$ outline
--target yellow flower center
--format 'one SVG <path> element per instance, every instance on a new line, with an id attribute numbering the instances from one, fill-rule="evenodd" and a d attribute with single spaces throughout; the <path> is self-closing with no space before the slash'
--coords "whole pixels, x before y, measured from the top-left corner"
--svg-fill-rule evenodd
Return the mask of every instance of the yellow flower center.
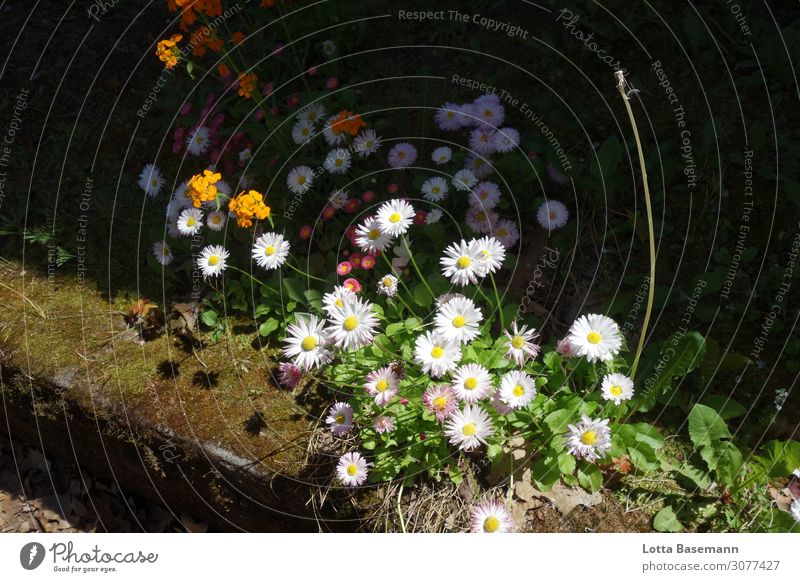
<path id="1" fill-rule="evenodd" d="M 343 307 L 343 303 L 342 299 L 338 298 L 335 301 L 335 305 L 340 308 Z"/>
<path id="2" fill-rule="evenodd" d="M 270 246 L 265 247 L 264 251 L 265 255 L 270 256 L 271 256 L 275 253 L 276 249 L 273 245 L 268 245 Z"/>
<path id="3" fill-rule="evenodd" d="M 352 331 L 358 327 L 359 323 L 358 319 L 355 315 L 351 315 L 345 319 L 343 325 L 344 329 L 348 331 Z"/>
<path id="4" fill-rule="evenodd" d="M 395 212 L 396 213 L 392 213 L 389 217 L 389 221 L 393 223 L 396 223 L 400 221 L 402 217 L 399 213 Z"/>
<path id="5" fill-rule="evenodd" d="M 587 430 L 581 435 L 580 439 L 583 444 L 589 446 L 594 445 L 597 441 L 597 436 L 596 432 L 591 430 Z"/>
<path id="6" fill-rule="evenodd" d="M 515 349 L 522 349 L 525 344 L 525 342 L 524 338 L 518 335 L 513 337 L 511 341 L 511 346 Z"/>
<path id="7" fill-rule="evenodd" d="M 512 392 L 515 397 L 519 397 L 523 396 L 525 392 L 524 387 L 519 384 L 516 384 L 512 390 Z"/>
<path id="8" fill-rule="evenodd" d="M 447 405 L 447 398 L 443 396 L 437 396 L 433 401 L 433 405 L 437 410 L 442 411 Z"/>
<path id="9" fill-rule="evenodd" d="M 215 255 L 212 255 L 208 260 L 208 264 L 211 266 L 216 266 L 219 262 L 219 257 Z"/>
<path id="10" fill-rule="evenodd" d="M 494 533 L 498 530 L 500 526 L 500 522 L 498 518 L 494 516 L 489 516 L 491 517 L 486 518 L 483 524 L 484 532 L 489 533 Z"/>
<path id="11" fill-rule="evenodd" d="M 480 192 L 479 197 L 482 200 L 486 200 L 484 199 L 488 198 L 488 192 L 484 190 Z"/>
<path id="12" fill-rule="evenodd" d="M 192 227 L 196 224 L 196 220 L 192 217 L 189 217 L 186 222 L 186 224 L 188 227 Z"/>
<path id="13" fill-rule="evenodd" d="M 465 423 L 462 428 L 462 435 L 470 437 L 475 435 L 477 431 L 477 426 L 473 423 Z"/>
<path id="14" fill-rule="evenodd" d="M 431 190 L 431 191 L 433 194 L 437 194 L 440 192 L 440 188 L 438 186 L 434 186 Z"/>
<path id="15" fill-rule="evenodd" d="M 490 109 L 486 109 L 484 112 L 484 116 L 487 117 L 492 117 L 493 115 L 492 111 Z"/>
<path id="16" fill-rule="evenodd" d="M 311 351 L 316 348 L 318 344 L 317 339 L 313 336 L 308 336 L 303 339 L 301 344 L 303 351 Z"/>
<path id="17" fill-rule="evenodd" d="M 448 110 L 446 114 L 447 117 L 449 118 L 453 118 L 454 116 L 454 112 L 450 110 Z"/>
<path id="18" fill-rule="evenodd" d="M 455 328 L 459 328 L 463 327 L 466 323 L 466 321 L 464 317 L 460 315 L 458 315 L 452 319 L 452 324 Z"/>
<path id="19" fill-rule="evenodd" d="M 558 215 L 554 212 L 553 211 L 549 212 L 549 216 L 548 214 L 550 220 L 554 220 L 557 216 Z"/>
<path id="20" fill-rule="evenodd" d="M 398 157 L 401 159 L 404 159 L 406 155 L 406 153 L 401 151 L 401 152 L 398 153 Z"/>
<path id="21" fill-rule="evenodd" d="M 601 334 L 595 331 L 592 331 L 587 334 L 586 338 L 588 342 L 592 344 L 599 344 L 602 338 Z"/>
<path id="22" fill-rule="evenodd" d="M 151 185 L 154 187 L 158 186 L 158 181 L 156 179 L 152 179 L 151 181 Z"/>
<path id="23" fill-rule="evenodd" d="M 476 219 L 477 221 L 482 222 L 487 220 L 487 216 L 485 212 L 481 211 L 479 211 L 476 215 Z"/>
<path id="24" fill-rule="evenodd" d="M 302 130 L 302 134 L 303 136 L 307 136 L 310 132 L 309 128 L 303 128 Z"/>
<path id="25" fill-rule="evenodd" d="M 462 255 L 457 261 L 457 265 L 460 269 L 464 269 L 468 268 L 471 264 L 472 261 L 471 261 L 470 257 L 466 256 L 467 255 Z"/>
<path id="26" fill-rule="evenodd" d="M 499 237 L 503 237 L 507 236 L 508 232 L 506 228 L 500 227 L 497 232 Z"/>
<path id="27" fill-rule="evenodd" d="M 345 421 L 345 415 L 341 414 L 340 414 L 335 417 L 336 424 L 343 424 Z"/>
<path id="28" fill-rule="evenodd" d="M 477 379 L 473 377 L 470 377 L 465 380 L 463 384 L 465 389 L 471 390 L 475 389 L 477 387 L 478 383 Z"/>
<path id="29" fill-rule="evenodd" d="M 306 177 L 302 175 L 299 175 L 297 179 L 297 183 L 301 185 L 305 184 L 306 180 Z"/>
<path id="30" fill-rule="evenodd" d="M 215 224 L 219 224 L 221 221 L 221 216 L 217 215 L 212 216 L 212 220 Z"/>
<path id="31" fill-rule="evenodd" d="M 443 348 L 439 346 L 434 346 L 436 347 L 433 347 L 430 353 L 433 358 L 437 359 L 441 358 L 444 354 L 444 350 Z"/>
<path id="32" fill-rule="evenodd" d="M 371 240 L 375 240 L 379 238 L 380 234 L 380 231 L 376 228 L 369 230 L 368 236 Z"/>
<path id="33" fill-rule="evenodd" d="M 358 471 L 357 467 L 355 464 L 351 464 L 347 467 L 346 471 L 348 475 L 352 477 L 356 475 Z"/>
<path id="34" fill-rule="evenodd" d="M 341 165 L 343 162 L 344 161 L 340 158 L 337 158 L 334 163 L 335 163 L 336 166 L 341 166 Z"/>
<path id="35" fill-rule="evenodd" d="M 614 396 L 619 396 L 622 394 L 623 390 L 621 386 L 617 385 L 614 385 L 610 387 L 609 392 Z"/>
<path id="36" fill-rule="evenodd" d="M 388 388 L 389 384 L 388 383 L 385 379 L 382 379 L 377 382 L 375 387 L 378 392 L 385 392 Z"/>
<path id="37" fill-rule="evenodd" d="M 393 282 L 392 283 L 392 279 L 388 277 L 387 277 L 383 279 L 383 285 L 387 287 L 391 287 Z"/>

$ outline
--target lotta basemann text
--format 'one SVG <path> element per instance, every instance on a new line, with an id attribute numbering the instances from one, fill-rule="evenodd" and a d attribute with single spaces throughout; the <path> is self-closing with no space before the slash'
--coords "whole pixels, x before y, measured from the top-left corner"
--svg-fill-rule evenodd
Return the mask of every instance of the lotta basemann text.
<path id="1" fill-rule="evenodd" d="M 685 553 L 690 554 L 700 553 L 709 554 L 738 554 L 739 550 L 738 546 L 690 546 L 679 543 L 673 546 L 669 545 L 648 546 L 647 544 L 642 544 L 642 554 L 670 554 L 674 553 L 679 554 Z"/>

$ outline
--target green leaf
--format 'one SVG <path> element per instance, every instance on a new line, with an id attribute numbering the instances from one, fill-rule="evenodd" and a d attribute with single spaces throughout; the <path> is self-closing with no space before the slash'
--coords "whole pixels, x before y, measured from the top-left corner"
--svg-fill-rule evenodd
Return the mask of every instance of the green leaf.
<path id="1" fill-rule="evenodd" d="M 691 440 L 699 450 L 701 456 L 706 462 L 710 470 L 715 469 L 722 451 L 726 445 L 721 439 L 730 439 L 731 435 L 725 422 L 717 412 L 708 406 L 696 404 L 689 414 L 689 432 Z"/>
<path id="2" fill-rule="evenodd" d="M 773 440 L 766 445 L 763 450 L 766 456 L 768 475 L 772 478 L 790 476 L 794 470 L 800 468 L 800 442 L 792 440 L 785 441 Z"/>
<path id="3" fill-rule="evenodd" d="M 212 310 L 206 310 L 201 313 L 201 319 L 204 324 L 209 327 L 215 327 L 218 320 L 218 316 L 216 312 Z"/>
<path id="4" fill-rule="evenodd" d="M 259 334 L 264 337 L 268 336 L 279 327 L 279 320 L 272 318 L 268 319 L 259 326 Z"/>
<path id="5" fill-rule="evenodd" d="M 682 464 L 677 470 L 678 474 L 688 479 L 697 487 L 701 490 L 706 490 L 712 485 L 712 479 L 708 472 L 703 470 L 688 461 Z"/>
<path id="6" fill-rule="evenodd" d="M 433 302 L 433 298 L 425 285 L 419 284 L 413 289 L 414 298 L 415 302 L 419 305 L 426 308 L 430 306 Z"/>
<path id="7" fill-rule="evenodd" d="M 406 328 L 405 324 L 401 322 L 402 323 L 394 323 L 387 325 L 385 332 L 387 337 L 391 337 L 405 330 Z"/>
<path id="8" fill-rule="evenodd" d="M 544 420 L 544 423 L 549 429 L 552 434 L 560 434 L 565 432 L 568 424 L 569 424 L 573 417 L 573 411 L 569 409 L 559 409 L 547 415 Z"/>
<path id="9" fill-rule="evenodd" d="M 653 523 L 654 529 L 661 532 L 678 532 L 683 530 L 683 526 L 678 519 L 671 505 L 665 507 L 655 515 Z"/>
<path id="10" fill-rule="evenodd" d="M 295 278 L 283 278 L 283 286 L 289 298 L 299 303 L 305 303 L 305 299 L 303 287 Z"/>
<path id="11" fill-rule="evenodd" d="M 698 367 L 703 360 L 706 348 L 705 341 L 702 335 L 696 332 L 689 332 L 684 334 L 678 333 L 674 334 L 664 343 L 658 356 L 651 362 L 644 383 L 645 389 L 641 396 L 639 409 L 643 412 L 649 411 L 655 404 L 658 397 L 667 387 L 671 386 L 675 378 L 684 376 Z"/>
<path id="12" fill-rule="evenodd" d="M 734 400 L 722 395 L 709 395 L 702 399 L 703 404 L 712 408 L 717 411 L 720 416 L 725 420 L 741 416 L 746 413 L 746 409 L 740 404 Z"/>
<path id="13" fill-rule="evenodd" d="M 451 466 L 449 469 L 449 475 L 450 479 L 453 484 L 460 484 L 463 480 L 463 476 L 461 471 L 458 467 Z"/>
<path id="14" fill-rule="evenodd" d="M 561 473 L 557 464 L 553 456 L 547 456 L 539 459 L 531 466 L 531 470 L 532 478 L 536 487 L 542 491 L 547 491 L 551 489 L 555 483 L 559 480 Z"/>
<path id="15" fill-rule="evenodd" d="M 575 470 L 576 466 L 576 462 L 575 457 L 571 454 L 565 452 L 558 455 L 558 463 L 559 469 L 563 475 L 572 474 Z"/>
<path id="16" fill-rule="evenodd" d="M 593 492 L 598 491 L 602 488 L 603 482 L 602 474 L 596 466 L 590 463 L 582 462 L 578 468 L 577 476 L 579 484 L 583 487 Z"/>

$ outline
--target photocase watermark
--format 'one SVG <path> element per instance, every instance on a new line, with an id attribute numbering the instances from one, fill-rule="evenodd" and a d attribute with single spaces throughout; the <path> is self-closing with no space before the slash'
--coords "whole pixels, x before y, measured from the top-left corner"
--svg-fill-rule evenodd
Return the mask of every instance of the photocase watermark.
<path id="1" fill-rule="evenodd" d="M 556 249 L 545 247 L 545 252 L 538 260 L 536 266 L 525 290 L 525 294 L 522 298 L 517 308 L 515 319 L 519 320 L 523 314 L 527 312 L 528 306 L 531 302 L 533 297 L 538 289 L 542 289 L 545 286 L 543 281 L 545 270 L 549 269 L 556 270 L 561 257 L 560 252 Z"/>
<path id="2" fill-rule="evenodd" d="M 45 549 L 43 545 L 37 542 L 30 542 L 23 546 L 20 552 L 20 565 L 26 570 L 34 570 L 41 565 L 46 555 Z"/>
<path id="3" fill-rule="evenodd" d="M 88 16 L 99 23 L 100 21 L 100 16 L 104 15 L 111 11 L 119 2 L 121 0 L 94 0 L 93 2 L 87 10 Z"/>
<path id="4" fill-rule="evenodd" d="M 745 250 L 745 244 L 749 234 L 750 228 L 749 224 L 754 207 L 753 174 L 753 151 L 745 149 L 744 154 L 744 168 L 742 173 L 744 178 L 744 197 L 734 251 L 728 271 L 720 293 L 722 299 L 729 299 L 730 292 L 740 265 L 741 257 Z"/>
<path id="5" fill-rule="evenodd" d="M 583 43 L 588 50 L 596 55 L 598 59 L 602 61 L 615 71 L 622 69 L 620 61 L 611 55 L 603 48 L 599 44 L 594 38 L 594 33 L 587 34 L 576 27 L 581 17 L 575 14 L 570 10 L 565 8 L 559 11 L 556 20 L 557 23 L 561 23 L 568 32 L 577 40 Z"/>
<path id="6" fill-rule="evenodd" d="M 521 100 L 508 91 L 490 84 L 456 74 L 452 74 L 451 83 L 473 90 L 476 90 L 484 94 L 494 94 L 498 96 L 503 104 L 515 109 L 529 121 L 534 124 L 551 146 L 553 152 L 557 157 L 561 165 L 562 170 L 565 174 L 573 168 L 564 148 L 542 116 L 537 112 L 526 102 Z"/>
<path id="7" fill-rule="evenodd" d="M 786 264 L 783 271 L 781 283 L 773 296 L 769 312 L 767 313 L 762 322 L 759 333 L 753 340 L 753 347 L 749 355 L 751 359 L 756 360 L 764 349 L 776 319 L 783 312 L 784 308 L 785 300 L 789 292 L 800 252 L 800 223 L 798 223 L 798 230 L 792 240 L 788 254 L 787 252 Z"/>
<path id="8" fill-rule="evenodd" d="M 494 19 L 478 13 L 464 13 L 457 10 L 417 11 L 398 10 L 398 20 L 402 20 L 419 22 L 430 21 L 453 21 L 476 24 L 480 27 L 495 33 L 501 33 L 513 38 L 514 37 L 527 39 L 529 34 L 528 30 L 518 25 L 515 25 L 508 21 Z"/>
<path id="9" fill-rule="evenodd" d="M 76 234 L 77 250 L 76 254 L 77 258 L 77 269 L 78 281 L 80 285 L 84 285 L 85 274 L 87 270 L 86 259 L 86 243 L 88 235 L 89 213 L 94 183 L 93 179 L 89 175 L 86 179 L 83 190 L 80 195 L 78 225 L 78 230 Z"/>
<path id="10" fill-rule="evenodd" d="M 10 166 L 14 143 L 22 125 L 22 115 L 28 106 L 29 89 L 23 87 L 16 96 L 7 128 L 0 147 L 0 211 L 2 211 L 7 183 L 8 175 L 6 168 Z"/>

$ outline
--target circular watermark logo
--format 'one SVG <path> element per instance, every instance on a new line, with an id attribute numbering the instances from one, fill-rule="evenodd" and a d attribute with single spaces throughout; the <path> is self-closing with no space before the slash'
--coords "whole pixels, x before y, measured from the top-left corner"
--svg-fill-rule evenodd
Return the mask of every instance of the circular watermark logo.
<path id="1" fill-rule="evenodd" d="M 23 546 L 20 552 L 20 562 L 23 568 L 27 570 L 33 570 L 40 566 L 45 557 L 45 549 L 43 545 L 37 542 L 30 542 Z"/>

